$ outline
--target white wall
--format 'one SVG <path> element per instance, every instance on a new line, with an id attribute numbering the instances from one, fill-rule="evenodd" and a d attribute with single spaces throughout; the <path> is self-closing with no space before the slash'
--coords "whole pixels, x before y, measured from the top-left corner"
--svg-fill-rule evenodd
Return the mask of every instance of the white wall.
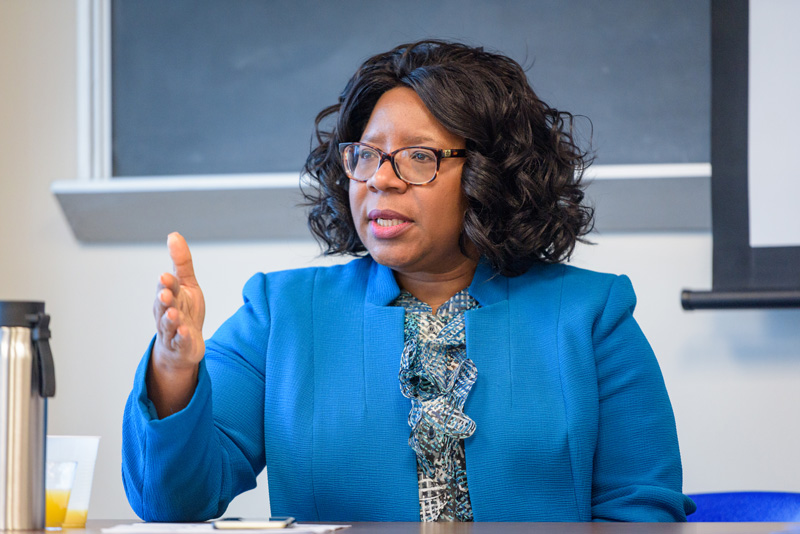
<path id="1" fill-rule="evenodd" d="M 44 300 L 52 318 L 52 344 L 57 366 L 58 392 L 50 404 L 50 433 L 102 435 L 89 518 L 133 518 L 124 496 L 119 472 L 121 414 L 135 367 L 153 332 L 151 307 L 157 275 L 171 267 L 164 246 L 87 246 L 76 242 L 49 188 L 51 182 L 76 176 L 76 1 L 4 0 L 0 2 L 0 299 Z M 658 354 L 674 406 L 682 448 L 687 492 L 750 489 L 800 491 L 800 416 L 800 311 L 681 311 L 679 299 L 682 288 L 707 289 L 711 287 L 711 236 L 704 234 L 649 234 L 596 236 L 597 246 L 579 248 L 574 263 L 596 269 L 630 274 L 640 299 L 636 315 Z M 207 293 L 207 335 L 239 306 L 241 286 L 252 273 L 320 263 L 313 241 L 197 244 L 193 247 L 198 277 Z M 235 503 L 230 514 L 255 516 L 266 514 L 266 487 L 261 486 Z"/>

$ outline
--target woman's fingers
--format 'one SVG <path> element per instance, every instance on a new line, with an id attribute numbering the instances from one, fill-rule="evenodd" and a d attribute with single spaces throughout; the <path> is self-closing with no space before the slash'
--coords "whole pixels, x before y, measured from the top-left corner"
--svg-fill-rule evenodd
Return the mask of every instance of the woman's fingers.
<path id="1" fill-rule="evenodd" d="M 172 261 L 175 275 L 181 284 L 193 287 L 198 286 L 193 267 L 192 257 L 188 245 L 182 235 L 177 232 L 172 232 L 168 237 L 167 244 Z"/>
<path id="2" fill-rule="evenodd" d="M 166 362 L 175 368 L 195 365 L 204 355 L 204 342 L 202 336 L 205 308 L 204 298 L 195 278 L 191 254 L 184 238 L 179 233 L 173 233 L 168 236 L 167 244 L 174 268 L 174 273 L 163 273 L 159 278 L 153 309 L 158 334 L 157 339 L 158 349 L 153 356 L 162 363 Z"/>
<path id="3" fill-rule="evenodd" d="M 196 330 L 191 325 L 187 324 L 185 315 L 176 308 L 168 308 L 159 320 L 158 330 L 162 337 L 162 343 L 167 350 L 180 353 L 193 348 L 194 346 Z"/>
<path id="4" fill-rule="evenodd" d="M 194 303 L 190 301 L 193 298 L 192 291 L 199 291 L 199 288 L 192 288 L 188 291 L 182 291 L 181 286 L 181 281 L 175 276 L 169 273 L 163 273 L 159 279 L 154 307 L 154 314 L 157 319 L 163 315 L 170 308 L 175 308 L 183 313 L 194 309 Z M 190 317 L 186 320 L 193 320 L 195 317 Z"/>
<path id="5" fill-rule="evenodd" d="M 168 308 L 161 315 L 157 317 L 157 328 L 159 332 L 163 337 L 162 341 L 166 347 L 170 347 L 172 344 L 172 340 L 176 334 L 179 324 L 176 320 L 179 314 L 175 308 Z"/>
<path id="6" fill-rule="evenodd" d="M 164 288 L 168 289 L 177 295 L 179 293 L 181 281 L 177 277 L 171 273 L 165 272 L 160 276 L 159 281 L 159 290 Z"/>
<path id="7" fill-rule="evenodd" d="M 158 323 L 168 308 L 169 308 L 175 305 L 175 290 L 171 287 L 166 287 L 166 285 L 172 285 L 166 277 L 175 278 L 171 275 L 167 275 L 166 273 L 160 277 L 153 306 L 154 317 Z"/>

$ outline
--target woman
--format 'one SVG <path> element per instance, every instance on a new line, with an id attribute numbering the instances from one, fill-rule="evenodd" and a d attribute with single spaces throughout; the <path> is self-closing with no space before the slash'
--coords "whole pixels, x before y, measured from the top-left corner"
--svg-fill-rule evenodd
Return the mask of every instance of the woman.
<path id="1" fill-rule="evenodd" d="M 123 476 L 128 497 L 136 513 L 146 520 L 201 520 L 221 515 L 232 498 L 255 485 L 255 476 L 267 465 L 272 513 L 308 520 L 683 521 L 694 505 L 681 491 L 681 467 L 673 414 L 656 359 L 631 314 L 636 300 L 628 279 L 564 266 L 576 243 L 591 229 L 592 211 L 583 205 L 580 177 L 589 160 L 572 139 L 572 115 L 550 108 L 536 97 L 519 65 L 505 57 L 455 43 L 427 41 L 400 46 L 366 61 L 350 80 L 338 102 L 317 117 L 317 141 L 305 167 L 316 187 L 307 191 L 310 227 L 331 254 L 364 255 L 346 265 L 256 275 L 244 286 L 244 305 L 204 344 L 201 333 L 205 305 L 184 239 L 175 233 L 167 240 L 176 274 L 162 274 L 154 309 L 158 332 L 139 368 L 125 414 Z"/>

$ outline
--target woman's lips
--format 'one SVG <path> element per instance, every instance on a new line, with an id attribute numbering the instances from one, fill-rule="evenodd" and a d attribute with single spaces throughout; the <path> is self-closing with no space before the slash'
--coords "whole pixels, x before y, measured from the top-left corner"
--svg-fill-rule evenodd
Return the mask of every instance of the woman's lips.
<path id="1" fill-rule="evenodd" d="M 377 239 L 388 239 L 396 237 L 410 227 L 412 221 L 407 217 L 397 212 L 390 210 L 371 210 L 368 215 L 370 231 Z"/>

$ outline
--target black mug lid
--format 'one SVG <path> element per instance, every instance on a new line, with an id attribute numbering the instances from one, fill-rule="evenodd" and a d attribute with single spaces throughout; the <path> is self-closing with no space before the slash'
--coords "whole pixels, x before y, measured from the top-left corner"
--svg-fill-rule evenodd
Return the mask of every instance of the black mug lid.
<path id="1" fill-rule="evenodd" d="M 35 315 L 39 313 L 44 313 L 45 306 L 44 302 L 28 301 L 0 301 L 0 326 L 13 327 L 31 327 L 30 315 Z"/>

